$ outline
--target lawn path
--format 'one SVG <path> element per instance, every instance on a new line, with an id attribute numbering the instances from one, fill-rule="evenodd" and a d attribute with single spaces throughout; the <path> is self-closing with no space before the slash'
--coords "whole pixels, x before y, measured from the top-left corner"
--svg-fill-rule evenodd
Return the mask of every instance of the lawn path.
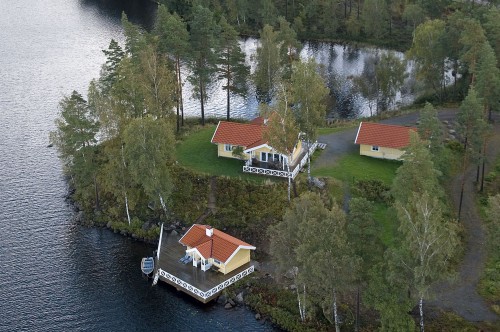
<path id="1" fill-rule="evenodd" d="M 458 276 L 454 282 L 444 282 L 436 284 L 433 288 L 437 298 L 430 305 L 455 312 L 467 320 L 472 322 L 483 321 L 498 321 L 498 316 L 491 311 L 485 301 L 480 297 L 476 291 L 480 276 L 485 264 L 486 254 L 484 246 L 485 242 L 485 235 L 481 219 L 476 209 L 475 200 L 476 191 L 473 184 L 476 174 L 475 167 L 471 167 L 465 174 L 466 180 L 462 211 L 462 222 L 465 228 L 465 254 L 458 270 Z M 314 161 L 313 168 L 331 167 L 345 154 L 359 151 L 359 147 L 354 144 L 357 128 L 331 134 L 320 136 L 318 141 L 328 144 L 321 156 Z M 496 157 L 500 152 L 500 116 L 495 119 L 494 134 L 487 147 L 487 156 L 488 161 L 485 174 L 487 174 Z M 418 118 L 418 113 L 409 114 L 381 121 L 380 123 L 402 125 L 415 125 Z M 458 207 L 462 175 L 458 175 L 452 182 L 448 191 L 456 208 Z M 453 109 L 440 110 L 438 115 L 441 121 L 454 121 L 457 110 Z"/>

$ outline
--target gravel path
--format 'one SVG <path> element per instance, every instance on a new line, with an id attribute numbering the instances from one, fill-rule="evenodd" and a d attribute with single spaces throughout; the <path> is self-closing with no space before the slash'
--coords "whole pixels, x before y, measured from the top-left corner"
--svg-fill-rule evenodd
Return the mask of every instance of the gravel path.
<path id="1" fill-rule="evenodd" d="M 454 281 L 449 281 L 436 284 L 433 288 L 436 299 L 428 304 L 434 306 L 453 311 L 467 320 L 472 322 L 485 321 L 497 321 L 499 317 L 489 309 L 488 305 L 478 294 L 476 290 L 486 258 L 486 254 L 484 246 L 485 240 L 485 235 L 481 220 L 475 206 L 475 190 L 473 182 L 476 175 L 475 168 L 471 167 L 465 174 L 466 178 L 461 220 L 465 229 L 465 254 L 459 269 L 457 277 Z M 337 133 L 321 136 L 318 141 L 329 144 L 321 155 L 314 163 L 313 168 L 333 166 L 340 157 L 347 153 L 359 151 L 359 147 L 353 143 L 358 129 L 356 128 Z M 495 134 L 487 147 L 488 160 L 493 162 L 500 151 L 500 117 L 496 118 L 494 130 Z M 382 123 L 404 125 L 415 125 L 418 118 L 418 113 L 414 113 L 380 121 Z M 454 205 L 458 206 L 462 176 L 457 176 L 452 182 L 449 189 Z M 450 122 L 455 120 L 456 109 L 446 109 L 439 112 L 438 116 L 442 121 L 446 120 Z M 487 163 L 485 175 L 491 166 Z"/>
<path id="2" fill-rule="evenodd" d="M 463 200 L 461 222 L 465 230 L 465 251 L 462 263 L 459 268 L 456 280 L 437 284 L 434 288 L 435 300 L 430 303 L 444 309 L 452 310 L 467 320 L 476 322 L 487 321 L 498 321 L 498 315 L 491 311 L 484 300 L 477 292 L 478 283 L 486 261 L 485 232 L 482 221 L 478 213 L 475 202 L 476 196 L 476 189 L 474 183 L 476 176 L 476 167 L 471 167 L 466 171 L 465 176 L 464 196 Z M 484 174 L 488 173 L 500 151 L 500 117 L 497 117 L 494 127 L 494 134 L 487 146 L 487 161 Z M 461 184 L 463 176 L 457 176 L 450 185 L 450 193 L 455 207 L 458 211 Z"/>

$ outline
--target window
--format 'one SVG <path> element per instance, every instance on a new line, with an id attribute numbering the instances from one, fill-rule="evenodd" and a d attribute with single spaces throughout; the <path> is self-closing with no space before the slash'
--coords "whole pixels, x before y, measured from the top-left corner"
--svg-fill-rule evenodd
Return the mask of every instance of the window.
<path id="1" fill-rule="evenodd" d="M 372 146 L 371 150 L 375 152 L 378 152 L 379 150 L 379 146 Z"/>
<path id="2" fill-rule="evenodd" d="M 221 263 L 219 260 L 215 259 L 214 258 L 214 263 L 218 265 L 222 264 Z"/>
<path id="3" fill-rule="evenodd" d="M 263 162 L 267 162 L 267 153 L 265 152 L 261 152 L 261 161 Z"/>
<path id="4" fill-rule="evenodd" d="M 231 152 L 233 150 L 233 146 L 229 144 L 225 144 L 224 146 L 224 150 L 227 152 Z"/>

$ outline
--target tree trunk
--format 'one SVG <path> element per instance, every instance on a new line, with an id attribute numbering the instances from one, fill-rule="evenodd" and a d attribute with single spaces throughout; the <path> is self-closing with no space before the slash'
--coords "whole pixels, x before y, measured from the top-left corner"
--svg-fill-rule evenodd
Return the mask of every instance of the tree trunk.
<path id="1" fill-rule="evenodd" d="M 179 98 L 181 117 L 181 126 L 184 126 L 184 120 L 183 105 L 183 101 L 182 90 L 183 92 L 182 85 L 182 81 L 181 70 L 180 59 L 181 58 L 177 57 L 177 68 L 178 84 Z"/>
<path id="2" fill-rule="evenodd" d="M 310 142 L 309 137 L 307 143 L 307 147 L 308 165 L 308 180 L 310 183 L 311 179 L 311 168 L 310 151 Z"/>
<path id="3" fill-rule="evenodd" d="M 289 159 L 287 159 L 287 164 L 288 180 L 288 200 L 290 203 L 291 199 L 291 176 L 290 172 Z"/>
<path id="4" fill-rule="evenodd" d="M 359 284 L 357 288 L 356 301 L 356 318 L 355 331 L 358 332 L 359 332 L 360 318 L 360 291 Z"/>
<path id="5" fill-rule="evenodd" d="M 131 224 L 131 220 L 129 212 L 128 199 L 126 192 L 124 194 L 126 210 L 128 223 L 129 225 Z"/>
<path id="6" fill-rule="evenodd" d="M 336 332 L 340 332 L 339 320 L 338 316 L 337 307 L 337 303 L 336 292 L 334 289 L 333 294 L 333 306 L 334 316 L 335 328 Z"/>
<path id="7" fill-rule="evenodd" d="M 227 121 L 231 120 L 230 119 L 230 67 L 228 63 L 227 68 L 227 75 L 228 73 L 227 84 L 226 88 L 227 90 Z"/>
<path id="8" fill-rule="evenodd" d="M 96 211 L 100 211 L 100 203 L 99 199 L 98 186 L 97 181 L 96 174 L 94 174 L 93 178 L 95 193 L 95 207 Z"/>
<path id="9" fill-rule="evenodd" d="M 201 123 L 203 127 L 205 124 L 204 104 L 204 95 L 203 86 L 201 78 L 200 77 L 199 82 L 200 95 L 201 111 Z"/>
<path id="10" fill-rule="evenodd" d="M 304 286 L 304 290 L 303 303 L 300 298 L 300 294 L 297 285 L 296 290 L 298 303 L 300 318 L 301 316 L 301 321 L 304 322 L 305 320 L 305 313 L 306 315 L 305 306 L 306 294 L 305 287 L 305 283 Z"/>
<path id="11" fill-rule="evenodd" d="M 167 216 L 167 211 L 166 204 L 164 202 L 163 198 L 161 194 L 157 194 L 159 195 L 161 205 L 164 211 L 166 218 Z"/>
<path id="12" fill-rule="evenodd" d="M 424 324 L 423 307 L 423 297 L 421 297 L 419 303 L 420 321 L 419 326 L 420 324 L 420 332 L 424 332 Z"/>

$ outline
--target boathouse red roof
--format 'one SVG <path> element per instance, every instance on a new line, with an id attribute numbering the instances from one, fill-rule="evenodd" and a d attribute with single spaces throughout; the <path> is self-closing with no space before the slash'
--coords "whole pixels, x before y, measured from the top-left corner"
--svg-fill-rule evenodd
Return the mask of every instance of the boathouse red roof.
<path id="1" fill-rule="evenodd" d="M 194 224 L 179 241 L 183 245 L 188 246 L 192 248 L 196 248 L 201 255 L 206 259 L 213 258 L 225 263 L 241 248 L 255 250 L 255 247 L 249 244 L 223 232 L 207 225 Z M 211 236 L 207 236 L 207 229 L 212 229 L 213 231 Z"/>

